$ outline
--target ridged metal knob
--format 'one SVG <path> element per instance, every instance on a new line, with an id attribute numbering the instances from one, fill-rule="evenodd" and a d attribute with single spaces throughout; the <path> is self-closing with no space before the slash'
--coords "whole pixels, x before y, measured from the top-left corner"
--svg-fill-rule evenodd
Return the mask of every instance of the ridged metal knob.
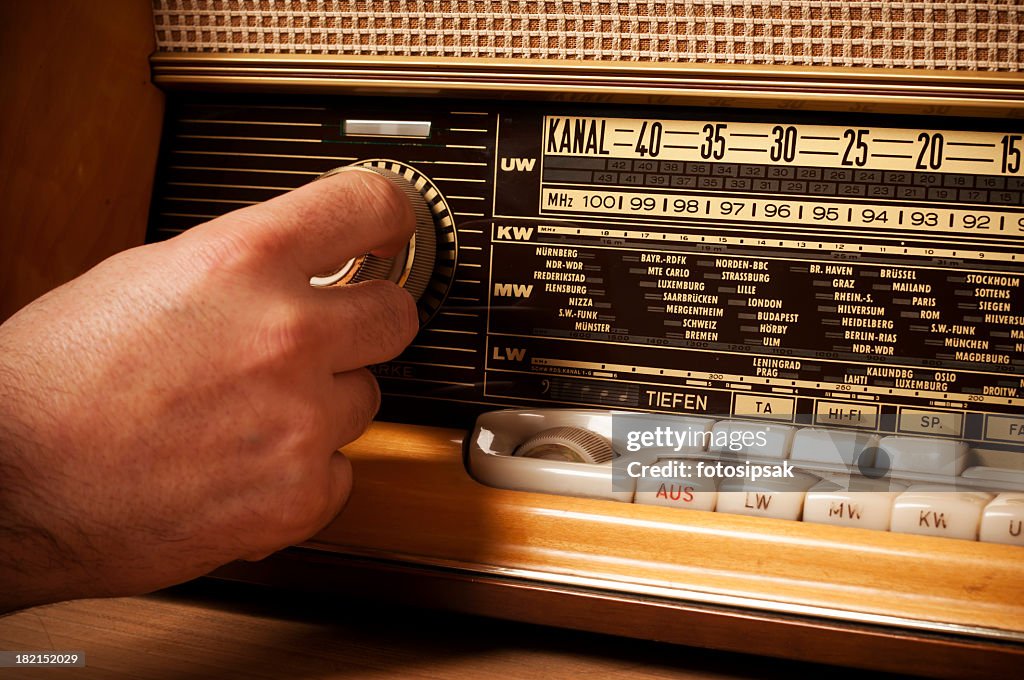
<path id="1" fill-rule="evenodd" d="M 369 253 L 351 259 L 334 272 L 311 277 L 310 284 L 317 287 L 344 285 L 371 280 L 389 280 L 403 287 L 417 300 L 422 296 L 430 280 L 435 261 L 436 243 L 435 225 L 428 205 L 424 197 L 406 177 L 398 173 L 380 168 L 362 166 L 360 170 L 377 173 L 396 184 L 408 198 L 415 214 L 416 226 L 414 235 L 403 249 L 393 257 L 379 257 Z M 318 179 L 330 176 L 348 168 L 336 168 L 321 175 Z"/>
<path id="2" fill-rule="evenodd" d="M 610 442 L 605 438 L 586 429 L 569 426 L 562 426 L 544 430 L 535 434 L 522 443 L 515 452 L 515 456 L 570 462 L 601 464 L 612 460 L 613 454 Z"/>

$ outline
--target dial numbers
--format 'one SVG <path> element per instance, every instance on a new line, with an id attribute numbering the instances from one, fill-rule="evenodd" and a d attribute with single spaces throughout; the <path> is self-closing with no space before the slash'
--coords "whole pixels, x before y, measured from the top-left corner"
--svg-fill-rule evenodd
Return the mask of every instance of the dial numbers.
<path id="1" fill-rule="evenodd" d="M 1024 133 L 865 128 L 818 125 L 793 125 L 766 123 L 634 119 L 619 119 L 549 116 L 544 120 L 544 150 L 547 155 L 572 156 L 604 156 L 671 161 L 710 161 L 734 163 L 772 163 L 834 168 L 850 167 L 872 170 L 1018 175 L 1024 173 Z"/>

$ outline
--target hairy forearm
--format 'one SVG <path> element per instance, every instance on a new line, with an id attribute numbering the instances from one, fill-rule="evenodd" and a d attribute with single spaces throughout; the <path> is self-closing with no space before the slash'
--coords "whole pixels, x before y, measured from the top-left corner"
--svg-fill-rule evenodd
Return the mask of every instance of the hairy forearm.
<path id="1" fill-rule="evenodd" d="M 379 388 L 365 366 L 396 357 L 419 330 L 415 300 L 395 283 L 375 280 L 337 288 L 313 289 L 309 278 L 367 252 L 394 253 L 410 241 L 416 216 L 403 191 L 381 175 L 356 168 L 196 227 L 174 239 L 122 252 L 29 305 L 0 326 L 0 611 L 64 599 L 141 593 L 194 578 L 232 560 L 265 554 L 308 538 L 336 516 L 351 488 L 351 467 L 337 449 L 360 435 L 379 405 Z"/>
<path id="2" fill-rule="evenodd" d="M 14 431 L 9 413 L 0 413 L 0 583 L 5 584 L 0 590 L 0 611 L 8 611 L 47 601 L 46 591 L 52 586 L 49 575 L 54 569 L 54 558 L 59 552 L 55 537 L 47 530 L 34 524 L 29 506 L 39 503 L 22 467 L 13 461 L 25 459 L 25 445 Z M 0 410 L 11 403 L 5 393 Z"/>
<path id="3" fill-rule="evenodd" d="M 60 599 L 72 579 L 68 552 L 53 527 L 42 521 L 46 513 L 40 511 L 52 503 L 52 499 L 43 498 L 45 485 L 39 484 L 37 477 L 47 472 L 37 468 L 40 444 L 32 438 L 32 425 L 26 416 L 32 409 L 32 397 L 21 388 L 18 368 L 15 364 L 16 350 L 4 345 L 3 329 L 0 327 L 0 584 L 0 613 Z"/>

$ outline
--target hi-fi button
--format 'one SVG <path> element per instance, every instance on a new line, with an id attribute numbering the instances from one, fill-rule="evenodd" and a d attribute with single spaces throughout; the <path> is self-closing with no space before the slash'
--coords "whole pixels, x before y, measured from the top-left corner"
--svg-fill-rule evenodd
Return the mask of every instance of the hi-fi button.
<path id="1" fill-rule="evenodd" d="M 847 402 L 818 400 L 815 409 L 815 423 L 819 425 L 855 427 L 871 429 L 876 429 L 878 422 L 879 409 L 877 405 L 851 401 Z"/>

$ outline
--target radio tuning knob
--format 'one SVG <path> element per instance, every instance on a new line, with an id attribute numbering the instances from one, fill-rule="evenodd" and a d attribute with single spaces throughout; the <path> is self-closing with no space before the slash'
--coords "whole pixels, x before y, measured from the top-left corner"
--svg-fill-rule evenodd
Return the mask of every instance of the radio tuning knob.
<path id="1" fill-rule="evenodd" d="M 416 222 L 415 232 L 407 245 L 397 254 L 391 257 L 380 257 L 368 253 L 351 259 L 334 272 L 312 277 L 309 283 L 316 287 L 343 285 L 378 279 L 391 281 L 403 287 L 417 300 L 423 295 L 430 280 L 434 266 L 436 247 L 435 224 L 429 207 L 424 197 L 406 177 L 385 168 L 360 166 L 360 169 L 381 175 L 396 184 L 408 198 L 413 208 Z M 337 168 L 320 175 L 317 180 L 333 175 L 348 168 Z"/>
<path id="2" fill-rule="evenodd" d="M 539 432 L 530 437 L 519 446 L 514 453 L 515 456 L 569 462 L 600 464 L 608 462 L 614 457 L 611 445 L 606 438 L 582 428 L 569 426 L 561 426 L 547 429 Z"/>

